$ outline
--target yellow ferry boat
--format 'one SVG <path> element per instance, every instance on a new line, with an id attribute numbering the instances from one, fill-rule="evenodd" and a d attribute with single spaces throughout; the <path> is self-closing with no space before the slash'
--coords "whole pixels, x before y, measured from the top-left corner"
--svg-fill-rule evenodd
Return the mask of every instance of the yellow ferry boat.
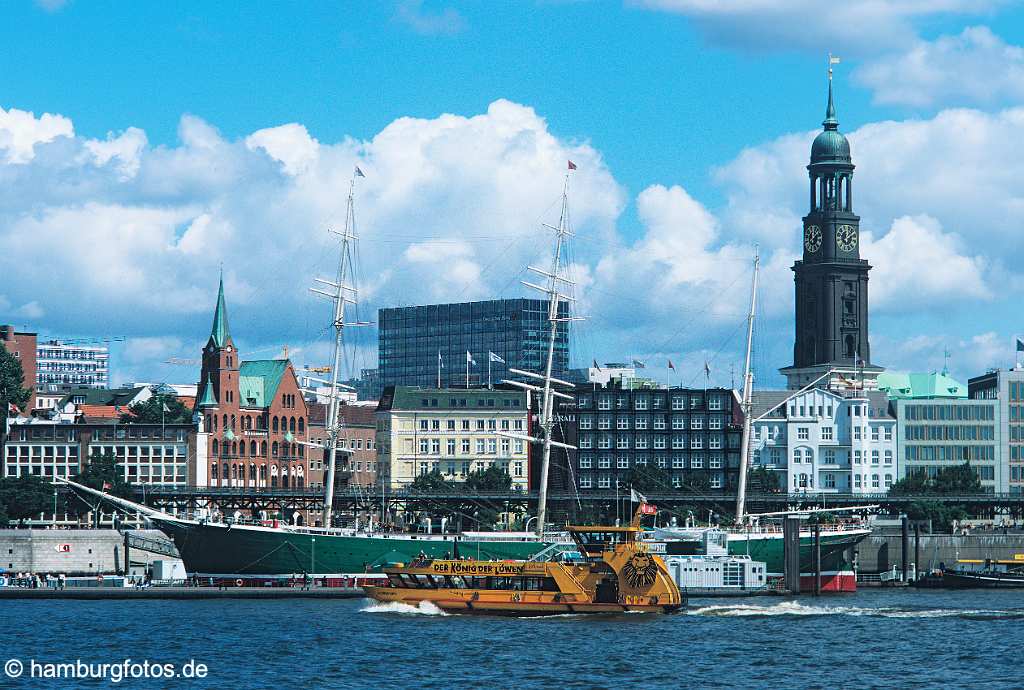
<path id="1" fill-rule="evenodd" d="M 650 552 L 639 539 L 641 514 L 646 506 L 641 506 L 628 527 L 589 526 L 567 527 L 581 557 L 570 561 L 497 561 L 419 558 L 410 563 L 384 568 L 388 584 L 363 587 L 368 596 L 380 602 L 396 602 L 414 605 L 427 601 L 448 612 L 532 615 L 571 613 L 610 613 L 627 611 L 667 613 L 685 607 L 685 599 L 660 557 Z"/>

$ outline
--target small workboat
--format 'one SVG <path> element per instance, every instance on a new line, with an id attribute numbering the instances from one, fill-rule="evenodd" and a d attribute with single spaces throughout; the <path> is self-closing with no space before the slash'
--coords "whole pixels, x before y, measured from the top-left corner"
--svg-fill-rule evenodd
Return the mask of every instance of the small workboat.
<path id="1" fill-rule="evenodd" d="M 549 561 L 504 561 L 419 558 L 407 564 L 398 564 L 383 569 L 388 579 L 385 585 L 363 587 L 368 596 L 380 602 L 397 602 L 416 606 L 427 601 L 445 611 L 510 615 L 537 615 L 575 613 L 609 613 L 634 612 L 667 613 L 684 608 L 686 601 L 660 556 L 652 553 L 640 538 L 640 519 L 649 506 L 641 505 L 629 526 L 569 526 L 567 530 L 578 550 L 572 557 Z"/>
<path id="2" fill-rule="evenodd" d="M 942 568 L 939 573 L 920 578 L 919 586 L 923 587 L 957 589 L 982 588 L 1024 588 L 1024 560 L 978 560 L 962 559 L 957 561 L 956 566 L 952 568 Z"/>

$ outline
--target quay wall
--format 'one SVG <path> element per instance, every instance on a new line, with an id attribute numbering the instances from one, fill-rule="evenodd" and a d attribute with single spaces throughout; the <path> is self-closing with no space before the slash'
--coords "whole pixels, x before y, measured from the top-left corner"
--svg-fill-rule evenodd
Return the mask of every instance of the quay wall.
<path id="1" fill-rule="evenodd" d="M 988 534 L 949 535 L 920 535 L 920 562 L 918 569 L 922 571 L 938 567 L 941 562 L 951 567 L 957 559 L 972 559 L 1013 560 L 1016 554 L 1024 555 L 1024 534 Z M 894 567 L 902 569 L 902 540 L 899 534 L 869 535 L 856 547 L 859 572 L 870 573 L 888 571 Z M 907 559 L 909 563 L 914 564 L 915 537 L 911 531 Z"/>
<path id="2" fill-rule="evenodd" d="M 124 536 L 114 529 L 55 530 L 39 529 L 0 529 L 0 566 L 10 572 L 82 574 L 113 574 L 118 566 L 124 569 Z M 130 555 L 133 564 L 139 565 L 168 557 L 132 548 Z M 133 534 L 163 541 L 170 541 L 160 530 L 133 530 Z"/>

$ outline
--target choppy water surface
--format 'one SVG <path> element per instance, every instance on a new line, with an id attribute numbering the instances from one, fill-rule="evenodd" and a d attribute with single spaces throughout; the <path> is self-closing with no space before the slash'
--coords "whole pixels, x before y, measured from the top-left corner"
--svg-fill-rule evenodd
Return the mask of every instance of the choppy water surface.
<path id="1" fill-rule="evenodd" d="M 913 685 L 1020 687 L 1020 641 L 1024 636 L 1024 592 L 863 591 L 855 595 L 793 599 L 769 598 L 693 600 L 688 611 L 674 615 L 561 616 L 529 619 L 447 615 L 430 605 L 377 604 L 367 600 L 325 601 L 7 602 L 0 604 L 0 621 L 5 631 L 0 660 L 59 662 L 118 663 L 126 660 L 181 664 L 193 659 L 209 666 L 209 676 L 194 687 L 253 687 L 584 688 L 659 687 L 905 687 Z M 0 674 L 0 687 L 73 687 L 82 683 L 6 679 Z M 119 685 L 165 687 L 190 684 L 183 681 L 124 681 Z"/>

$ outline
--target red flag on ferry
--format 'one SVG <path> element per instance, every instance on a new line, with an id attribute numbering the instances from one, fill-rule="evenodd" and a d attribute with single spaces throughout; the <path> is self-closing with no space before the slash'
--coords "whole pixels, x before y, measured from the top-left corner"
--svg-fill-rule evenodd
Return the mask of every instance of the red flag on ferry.
<path id="1" fill-rule="evenodd" d="M 102 486 L 102 490 L 106 491 L 107 490 L 113 489 L 112 485 L 108 482 L 103 482 Z"/>
<path id="2" fill-rule="evenodd" d="M 569 159 L 568 164 L 568 169 L 571 170 L 575 170 L 577 169 L 577 165 Z"/>
<path id="3" fill-rule="evenodd" d="M 652 504 L 643 503 L 640 507 L 640 511 L 642 515 L 655 515 L 657 512 L 657 507 Z"/>

